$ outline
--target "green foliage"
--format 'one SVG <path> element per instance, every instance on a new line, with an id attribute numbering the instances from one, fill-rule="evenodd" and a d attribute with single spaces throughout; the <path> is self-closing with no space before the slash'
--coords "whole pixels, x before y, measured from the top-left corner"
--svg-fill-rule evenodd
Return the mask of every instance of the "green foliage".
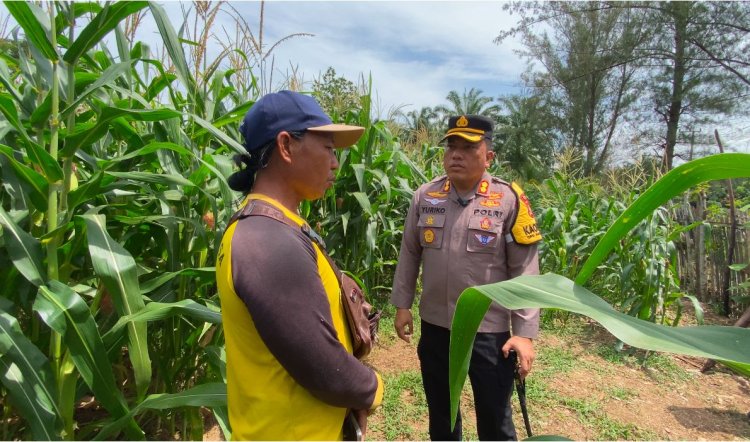
<path id="1" fill-rule="evenodd" d="M 560 275 L 523 276 L 507 281 L 466 289 L 458 301 L 451 328 L 450 373 L 451 412 L 454 420 L 458 409 L 458 399 L 466 378 L 474 337 L 484 316 L 493 300 L 509 309 L 532 308 L 555 308 L 586 315 L 597 321 L 624 343 L 640 348 L 684 354 L 725 361 L 730 366 L 744 373 L 750 371 L 750 352 L 745 344 L 750 337 L 750 331 L 741 328 L 708 326 L 688 327 L 665 327 L 620 313 L 604 301 L 580 285 L 587 281 L 596 267 L 606 259 L 609 252 L 642 220 L 660 205 L 694 185 L 711 180 L 750 176 L 750 154 L 722 154 L 689 162 L 669 172 L 651 186 L 621 214 L 599 241 L 578 272 L 576 283 Z"/>
<path id="2" fill-rule="evenodd" d="M 202 431 L 202 421 L 181 417 L 185 406 L 224 406 L 226 401 L 192 402 L 180 391 L 222 381 L 223 360 L 211 349 L 222 342 L 213 273 L 213 252 L 219 234 L 234 210 L 234 198 L 224 179 L 231 170 L 229 155 L 239 149 L 236 114 L 243 114 L 246 97 L 234 95 L 230 74 L 214 70 L 213 88 L 197 89 L 182 59 L 182 45 L 160 6 L 150 5 L 180 83 L 138 43 L 119 48 L 130 53 L 118 64 L 100 41 L 133 13 L 147 7 L 147 2 L 121 2 L 104 5 L 49 3 L 45 12 L 34 4 L 6 3 L 32 44 L 16 42 L 17 51 L 4 54 L 0 71 L 1 157 L 0 223 L 3 233 L 0 274 L 6 286 L 1 293 L 3 337 L 0 347 L 5 414 L 21 416 L 3 425 L 3 438 L 93 438 L 102 429 L 102 419 L 79 425 L 75 406 L 83 395 L 91 395 L 119 424 L 109 436 L 140 440 L 156 412 L 169 432 L 181 423 L 184 435 Z M 73 18 L 86 13 L 90 19 L 77 36 L 71 29 Z M 169 406 L 151 407 L 153 395 L 175 394 Z"/>

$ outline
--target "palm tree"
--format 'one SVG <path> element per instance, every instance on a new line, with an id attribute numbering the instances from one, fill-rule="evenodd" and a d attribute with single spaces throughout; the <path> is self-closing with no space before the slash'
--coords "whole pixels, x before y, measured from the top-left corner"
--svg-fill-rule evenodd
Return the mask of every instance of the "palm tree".
<path id="1" fill-rule="evenodd" d="M 483 90 L 472 88 L 467 92 L 465 88 L 463 94 L 459 95 L 455 90 L 450 91 L 446 98 L 449 102 L 451 107 L 441 105 L 436 107 L 435 111 L 439 112 L 445 116 L 454 115 L 463 115 L 470 114 L 483 115 L 492 118 L 496 120 L 500 113 L 501 107 L 497 104 L 493 104 L 493 97 L 482 96 Z"/>
<path id="2" fill-rule="evenodd" d="M 549 121 L 538 98 L 534 97 L 511 96 L 501 99 L 504 110 L 499 123 L 495 128 L 496 137 L 495 142 L 500 159 L 505 162 L 525 180 L 540 179 L 548 175 L 551 170 L 555 148 L 555 135 L 550 125 L 545 123 Z"/>

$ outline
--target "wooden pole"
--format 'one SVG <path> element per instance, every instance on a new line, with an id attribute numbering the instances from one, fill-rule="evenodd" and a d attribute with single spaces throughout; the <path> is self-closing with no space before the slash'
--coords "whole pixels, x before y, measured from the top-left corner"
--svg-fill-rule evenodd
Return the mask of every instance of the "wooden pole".
<path id="1" fill-rule="evenodd" d="M 730 267 L 733 263 L 733 260 L 736 243 L 736 232 L 737 228 L 735 202 L 733 189 L 732 180 L 728 178 L 727 182 L 729 201 L 730 223 L 730 228 L 728 242 L 727 261 L 724 273 L 722 292 L 723 310 L 723 314 L 728 317 L 730 315 L 729 294 L 729 289 L 731 277 L 731 271 Z M 714 133 L 720 152 L 725 153 L 719 135 L 718 130 L 715 129 Z"/>

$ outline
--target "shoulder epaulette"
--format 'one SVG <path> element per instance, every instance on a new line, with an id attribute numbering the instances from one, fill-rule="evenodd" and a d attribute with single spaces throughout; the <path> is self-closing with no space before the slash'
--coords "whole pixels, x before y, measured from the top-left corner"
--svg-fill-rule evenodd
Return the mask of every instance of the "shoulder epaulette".
<path id="1" fill-rule="evenodd" d="M 542 239 L 538 226 L 529 201 L 521 187 L 517 183 L 513 182 L 510 186 L 517 198 L 516 205 L 516 217 L 512 225 L 511 234 L 515 242 L 519 244 L 523 244 L 527 245 L 536 243 Z"/>

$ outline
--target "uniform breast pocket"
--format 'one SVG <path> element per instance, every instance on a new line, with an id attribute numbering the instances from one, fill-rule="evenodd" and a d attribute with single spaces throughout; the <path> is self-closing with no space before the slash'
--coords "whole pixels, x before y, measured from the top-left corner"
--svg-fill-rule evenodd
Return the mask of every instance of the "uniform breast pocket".
<path id="1" fill-rule="evenodd" d="M 425 248 L 441 248 L 443 239 L 445 218 L 445 214 L 421 214 L 418 224 L 420 235 L 420 244 Z"/>
<path id="2" fill-rule="evenodd" d="M 497 251 L 502 240 L 502 230 L 503 224 L 501 220 L 494 218 L 482 216 L 474 216 L 470 218 L 468 229 L 467 248 L 468 252 L 493 254 Z"/>

